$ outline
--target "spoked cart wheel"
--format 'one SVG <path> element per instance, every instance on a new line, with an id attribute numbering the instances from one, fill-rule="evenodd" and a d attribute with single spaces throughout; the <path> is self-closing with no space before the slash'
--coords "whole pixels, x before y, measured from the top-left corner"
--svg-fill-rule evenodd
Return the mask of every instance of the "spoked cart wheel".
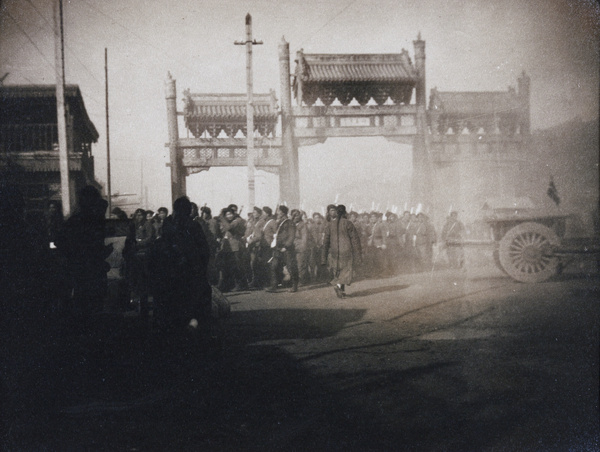
<path id="1" fill-rule="evenodd" d="M 557 273 L 559 261 L 557 257 L 552 254 L 553 247 L 558 246 L 560 241 L 557 235 L 549 228 L 541 224 L 533 222 L 527 222 L 518 225 L 508 231 L 499 243 L 499 261 L 506 273 L 514 279 L 521 282 L 534 283 L 546 281 Z"/>
<path id="2" fill-rule="evenodd" d="M 500 261 L 500 259 L 499 255 L 500 255 L 499 249 L 495 249 L 493 252 L 493 259 L 496 266 L 499 269 L 505 274 L 507 274 L 506 271 L 502 265 Z"/>

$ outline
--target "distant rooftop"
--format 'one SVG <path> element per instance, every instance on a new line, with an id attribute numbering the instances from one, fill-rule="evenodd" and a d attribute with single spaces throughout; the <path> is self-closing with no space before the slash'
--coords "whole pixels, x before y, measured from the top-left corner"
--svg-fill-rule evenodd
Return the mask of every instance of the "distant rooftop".
<path id="1" fill-rule="evenodd" d="M 487 115 L 496 113 L 509 112 L 521 108 L 520 100 L 514 91 L 498 92 L 440 92 L 434 89 L 431 95 L 429 109 L 440 109 L 443 113 L 452 115 L 454 114 Z"/>
<path id="2" fill-rule="evenodd" d="M 0 88 L 0 121 L 7 123 L 11 123 L 15 122 L 16 118 L 27 116 L 28 111 L 38 108 L 40 104 L 53 107 L 54 116 L 53 121 L 56 121 L 56 85 L 2 85 Z M 94 142 L 98 140 L 99 134 L 89 117 L 86 110 L 81 92 L 78 85 L 65 85 L 65 99 L 68 104 L 75 121 L 79 123 L 81 129 L 86 131 L 89 139 Z"/>

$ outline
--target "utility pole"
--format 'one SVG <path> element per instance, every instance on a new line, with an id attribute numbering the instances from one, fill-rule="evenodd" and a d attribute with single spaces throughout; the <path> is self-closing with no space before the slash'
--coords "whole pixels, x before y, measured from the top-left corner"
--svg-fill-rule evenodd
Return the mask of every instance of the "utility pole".
<path id="1" fill-rule="evenodd" d="M 63 213 L 65 217 L 69 216 L 71 211 L 71 207 L 68 146 L 67 141 L 66 118 L 65 96 L 64 55 L 63 16 L 63 9 L 62 0 L 55 0 L 54 7 L 55 33 L 55 67 L 56 89 L 57 117 L 58 140 L 59 150 L 59 162 L 61 185 L 61 197 Z"/>
<path id="2" fill-rule="evenodd" d="M 112 206 L 111 183 L 111 173 L 110 150 L 109 127 L 109 118 L 108 85 L 107 53 L 107 48 L 105 48 L 105 93 L 106 115 L 106 127 L 107 167 L 107 187 L 108 209 L 108 215 L 110 216 L 112 213 Z"/>
<path id="3" fill-rule="evenodd" d="M 248 200 L 249 212 L 255 205 L 255 160 L 254 137 L 254 120 L 253 97 L 253 81 L 252 58 L 252 46 L 264 44 L 262 41 L 253 40 L 252 33 L 252 16 L 248 13 L 245 18 L 246 32 L 246 41 L 234 41 L 235 45 L 246 45 L 246 64 L 247 86 L 247 132 L 246 134 L 247 148 L 248 184 Z"/>

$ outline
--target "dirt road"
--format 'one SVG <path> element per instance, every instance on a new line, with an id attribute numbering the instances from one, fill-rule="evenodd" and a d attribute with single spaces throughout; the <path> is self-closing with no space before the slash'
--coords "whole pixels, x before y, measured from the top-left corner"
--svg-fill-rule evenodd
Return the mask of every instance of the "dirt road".
<path id="1" fill-rule="evenodd" d="M 346 300 L 337 299 L 330 286 L 303 287 L 298 293 L 243 292 L 229 295 L 233 311 L 225 326 L 226 340 L 219 360 L 196 354 L 176 356 L 153 339 L 130 337 L 131 344 L 96 345 L 89 361 L 96 365 L 71 367 L 64 388 L 71 386 L 70 396 L 47 402 L 41 413 L 12 424 L 11 444 L 46 447 L 50 450 L 406 450 L 430 451 L 599 450 L 598 416 L 599 300 L 600 282 L 597 273 L 577 272 L 563 275 L 560 280 L 531 285 L 516 283 L 492 267 L 482 266 L 464 271 L 444 271 L 357 282 L 349 288 Z M 77 376 L 87 375 L 86 385 L 73 386 Z"/>

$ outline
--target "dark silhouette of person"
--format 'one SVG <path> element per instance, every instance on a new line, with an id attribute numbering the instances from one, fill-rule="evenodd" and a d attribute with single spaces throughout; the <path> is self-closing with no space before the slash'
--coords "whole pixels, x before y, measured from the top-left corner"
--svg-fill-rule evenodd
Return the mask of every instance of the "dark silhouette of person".
<path id="1" fill-rule="evenodd" d="M 105 231 L 105 215 L 108 204 L 101 196 L 98 190 L 92 186 L 86 186 L 79 192 L 77 209 L 66 221 L 56 244 L 57 248 L 64 258 L 66 263 L 66 271 L 71 289 L 71 295 L 65 306 L 68 314 L 74 315 L 76 319 L 86 321 L 93 312 L 98 312 L 102 309 L 107 290 L 107 273 L 110 267 L 105 260 L 111 252 L 111 248 L 104 245 Z"/>
<path id="2" fill-rule="evenodd" d="M 192 219 L 190 215 L 192 209 L 190 200 L 186 196 L 176 199 L 173 205 L 173 214 L 163 221 L 162 235 L 153 243 L 150 259 L 150 271 L 155 307 L 155 320 L 160 331 L 167 333 L 181 333 L 189 329 L 201 329 L 203 333 L 209 331 L 211 318 L 211 299 L 212 291 L 207 275 L 210 256 L 210 248 L 200 224 Z"/>

